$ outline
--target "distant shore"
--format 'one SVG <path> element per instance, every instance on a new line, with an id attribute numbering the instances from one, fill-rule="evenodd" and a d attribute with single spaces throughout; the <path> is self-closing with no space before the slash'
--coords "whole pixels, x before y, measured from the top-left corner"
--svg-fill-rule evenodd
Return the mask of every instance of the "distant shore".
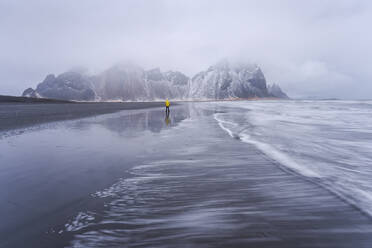
<path id="1" fill-rule="evenodd" d="M 45 98 L 20 97 L 18 96 L 10 96 L 0 95 L 0 103 L 104 103 L 108 102 L 123 103 L 128 103 L 125 101 L 104 101 L 100 102 L 82 101 L 72 101 L 55 99 Z M 173 100 L 173 102 L 212 102 L 217 101 L 215 102 L 222 101 L 244 101 L 267 100 L 289 100 L 275 97 L 251 97 L 249 98 L 239 98 L 217 99 L 195 99 L 177 100 Z"/>
<path id="2" fill-rule="evenodd" d="M 174 101 L 177 102 L 217 102 L 242 101 L 250 101 L 267 100 L 292 100 L 290 99 L 286 99 L 274 97 L 252 97 L 250 98 L 236 98 L 218 99 L 200 99 L 184 100 Z"/>
<path id="3" fill-rule="evenodd" d="M 0 95 L 0 103 L 73 103 L 72 101 L 62 100 L 55 99 L 41 98 L 21 97 L 17 96 L 12 96 Z"/>

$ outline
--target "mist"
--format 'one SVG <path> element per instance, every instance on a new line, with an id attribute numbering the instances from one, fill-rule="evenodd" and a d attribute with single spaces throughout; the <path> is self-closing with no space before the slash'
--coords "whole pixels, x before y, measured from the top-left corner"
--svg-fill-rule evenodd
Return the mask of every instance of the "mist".
<path id="1" fill-rule="evenodd" d="M 179 70 L 190 76 L 207 68 L 223 58 L 256 63 L 262 68 L 268 83 L 277 83 L 292 97 L 311 97 L 357 99 L 371 98 L 372 89 L 371 52 L 372 35 L 369 31 L 369 25 L 372 21 L 372 5 L 367 1 L 234 1 L 106 1 L 101 0 L 61 1 L 36 0 L 30 1 L 0 0 L 0 94 L 20 95 L 25 88 L 34 87 L 50 73 L 58 74 L 75 67 L 84 67 L 93 73 L 99 72 L 120 61 L 131 61 L 148 69 L 159 67 L 163 70 Z"/>

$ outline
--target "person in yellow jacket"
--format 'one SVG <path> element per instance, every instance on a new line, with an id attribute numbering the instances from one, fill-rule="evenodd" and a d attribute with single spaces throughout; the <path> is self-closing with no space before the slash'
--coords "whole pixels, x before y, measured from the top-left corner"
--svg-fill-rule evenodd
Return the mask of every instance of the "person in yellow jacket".
<path id="1" fill-rule="evenodd" d="M 168 101 L 168 97 L 165 102 L 166 110 L 166 114 L 169 114 L 170 110 L 169 111 L 170 104 L 169 99 Z"/>

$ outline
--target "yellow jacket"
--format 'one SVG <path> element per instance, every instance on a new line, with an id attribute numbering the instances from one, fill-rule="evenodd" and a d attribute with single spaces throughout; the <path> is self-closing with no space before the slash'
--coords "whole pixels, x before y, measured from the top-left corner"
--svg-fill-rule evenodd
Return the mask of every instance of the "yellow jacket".
<path id="1" fill-rule="evenodd" d="M 165 103 L 166 107 L 169 107 L 170 105 L 170 104 L 169 100 L 166 100 Z"/>

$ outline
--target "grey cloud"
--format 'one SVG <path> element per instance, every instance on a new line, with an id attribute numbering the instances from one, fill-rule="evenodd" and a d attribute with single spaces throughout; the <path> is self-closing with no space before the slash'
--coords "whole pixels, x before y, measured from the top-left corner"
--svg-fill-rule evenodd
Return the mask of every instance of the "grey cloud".
<path id="1" fill-rule="evenodd" d="M 160 67 L 164 70 L 181 70 L 190 76 L 214 63 L 224 57 L 255 62 L 261 65 L 268 81 L 280 84 L 290 95 L 298 96 L 340 97 L 351 98 L 371 98 L 372 89 L 371 50 L 372 35 L 369 31 L 369 25 L 372 21 L 372 7 L 369 1 L 319 1 L 296 1 L 292 0 L 278 1 L 214 1 L 210 0 L 192 1 L 140 1 L 67 0 L 63 1 L 37 0 L 32 1 L 0 0 L 0 93 L 18 95 L 27 87 L 36 85 L 49 73 L 60 73 L 73 67 L 83 66 L 97 72 L 121 60 L 131 60 L 147 68 Z"/>

